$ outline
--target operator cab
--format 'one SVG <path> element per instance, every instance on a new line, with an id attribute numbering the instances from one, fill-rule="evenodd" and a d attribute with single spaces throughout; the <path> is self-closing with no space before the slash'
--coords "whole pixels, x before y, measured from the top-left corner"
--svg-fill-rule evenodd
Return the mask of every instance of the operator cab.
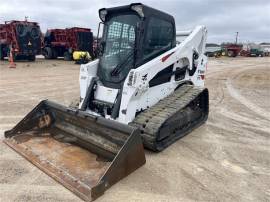
<path id="1" fill-rule="evenodd" d="M 101 20 L 104 25 L 102 38 L 100 42 L 99 53 L 99 60 L 97 72 L 97 78 L 92 80 L 88 88 L 86 97 L 83 101 L 80 108 L 82 110 L 90 109 L 91 111 L 108 118 L 116 119 L 118 117 L 121 103 L 123 86 L 126 79 L 131 69 L 134 69 L 153 59 L 176 46 L 176 39 L 175 22 L 172 16 L 155 9 L 151 8 L 139 3 L 124 6 L 111 8 L 104 8 L 99 10 L 99 15 Z M 97 85 L 98 83 L 102 85 Z"/>
<path id="2" fill-rule="evenodd" d="M 102 38 L 100 44 L 101 45 L 99 57 L 100 61 L 98 69 L 98 77 L 105 87 L 121 89 L 126 78 L 130 70 L 138 67 L 172 48 L 176 46 L 175 26 L 175 22 L 173 17 L 161 11 L 151 8 L 139 3 L 106 9 L 107 8 L 99 9 L 99 15 L 101 20 L 104 25 Z"/>

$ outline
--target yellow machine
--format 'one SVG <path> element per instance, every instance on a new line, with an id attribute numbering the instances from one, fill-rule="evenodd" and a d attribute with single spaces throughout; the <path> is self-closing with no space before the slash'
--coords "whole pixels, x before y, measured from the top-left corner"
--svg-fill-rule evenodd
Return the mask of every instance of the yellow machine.
<path id="1" fill-rule="evenodd" d="M 84 51 L 74 51 L 73 54 L 73 59 L 76 63 L 77 64 L 86 64 L 88 62 L 92 59 L 89 53 L 90 52 Z"/>

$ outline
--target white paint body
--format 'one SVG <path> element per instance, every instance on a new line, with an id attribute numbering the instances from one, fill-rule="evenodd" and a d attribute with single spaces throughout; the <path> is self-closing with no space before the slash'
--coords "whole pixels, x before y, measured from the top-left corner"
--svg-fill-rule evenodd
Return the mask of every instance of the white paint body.
<path id="1" fill-rule="evenodd" d="M 176 47 L 168 51 L 146 63 L 136 68 L 131 70 L 126 78 L 124 83 L 120 108 L 119 116 L 114 120 L 127 124 L 135 118 L 136 112 L 146 109 L 156 104 L 157 102 L 171 94 L 182 82 L 189 82 L 196 86 L 204 86 L 204 80 L 206 71 L 207 57 L 204 55 L 207 33 L 205 26 L 198 26 L 192 31 L 188 31 L 180 32 L 182 41 L 179 42 Z M 184 79 L 177 81 L 176 82 L 174 74 L 169 82 L 149 88 L 149 81 L 160 71 L 173 64 L 173 71 L 177 68 L 183 67 L 187 65 L 191 70 L 193 63 L 193 54 L 195 50 L 198 53 L 199 57 L 195 62 L 197 67 L 195 72 L 191 77 L 187 71 Z M 81 64 L 80 73 L 80 92 L 81 102 L 79 108 L 80 108 L 86 93 L 88 87 L 93 77 L 97 77 L 97 70 L 99 61 L 98 59 L 82 66 Z M 117 89 L 110 89 L 103 86 L 99 81 L 95 94 L 95 99 L 110 103 L 113 103 L 119 90 Z M 96 114 L 97 113 L 87 110 L 90 113 Z M 164 61 L 165 55 L 168 58 Z M 110 119 L 110 115 L 105 117 Z"/>

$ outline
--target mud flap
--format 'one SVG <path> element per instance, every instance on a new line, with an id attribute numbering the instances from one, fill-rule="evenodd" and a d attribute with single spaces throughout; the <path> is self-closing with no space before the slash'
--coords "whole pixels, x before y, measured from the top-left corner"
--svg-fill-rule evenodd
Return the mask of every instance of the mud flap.
<path id="1" fill-rule="evenodd" d="M 44 100 L 37 105 L 33 110 L 12 129 L 5 132 L 5 137 L 4 142 L 47 174 L 86 201 L 92 201 L 101 195 L 111 186 L 140 167 L 145 163 L 145 156 L 141 138 L 137 129 L 120 123 L 85 113 L 81 111 L 75 111 L 50 101 Z"/>

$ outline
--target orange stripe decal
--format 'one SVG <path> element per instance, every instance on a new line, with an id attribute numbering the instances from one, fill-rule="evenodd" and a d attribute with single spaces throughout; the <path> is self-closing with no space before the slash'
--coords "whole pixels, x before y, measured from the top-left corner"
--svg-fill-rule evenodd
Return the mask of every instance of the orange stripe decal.
<path id="1" fill-rule="evenodd" d="M 165 62 L 174 52 L 171 53 L 165 56 L 160 60 L 163 62 Z"/>

